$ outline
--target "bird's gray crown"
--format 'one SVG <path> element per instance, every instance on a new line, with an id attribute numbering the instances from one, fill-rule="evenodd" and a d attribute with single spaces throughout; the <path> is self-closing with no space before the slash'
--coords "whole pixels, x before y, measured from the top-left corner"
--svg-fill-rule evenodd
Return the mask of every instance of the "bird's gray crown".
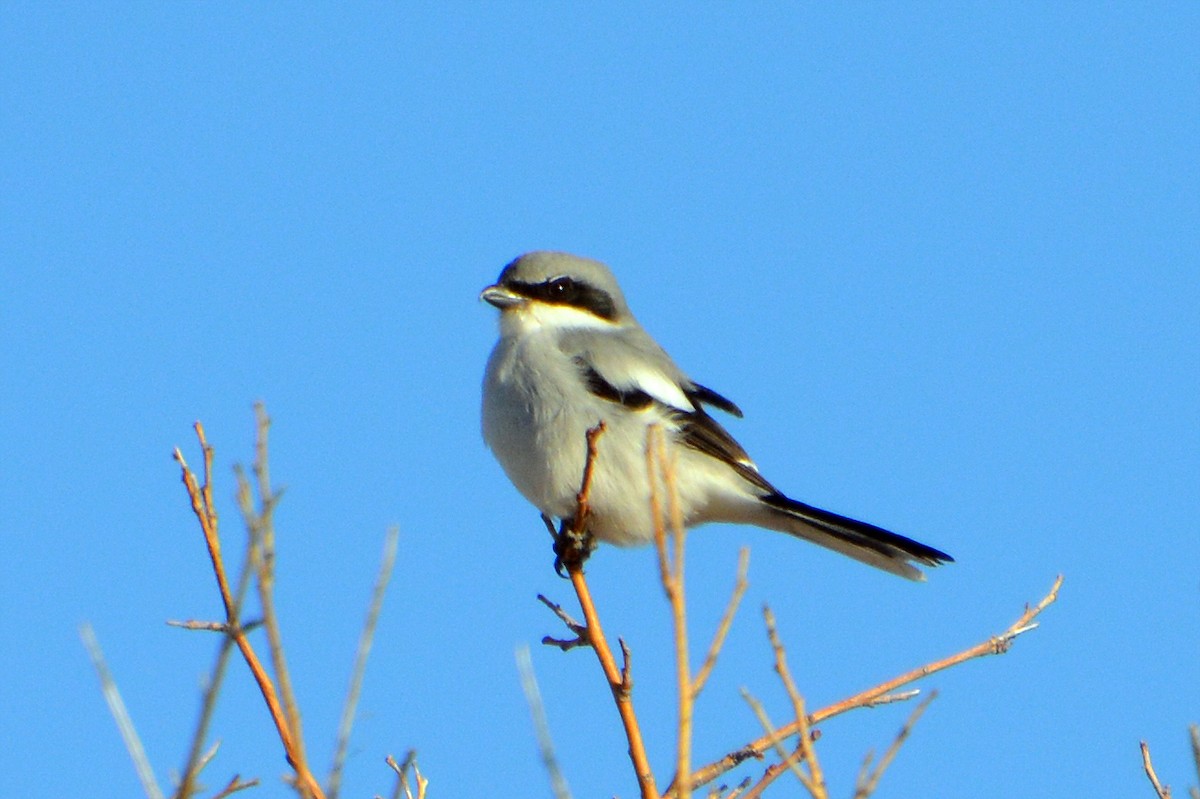
<path id="1" fill-rule="evenodd" d="M 614 276 L 606 265 L 598 261 L 562 252 L 546 251 L 535 251 L 523 255 L 510 262 L 501 272 L 497 285 L 530 299 L 553 304 L 574 306 L 608 320 L 616 322 L 629 318 L 629 310 Z"/>

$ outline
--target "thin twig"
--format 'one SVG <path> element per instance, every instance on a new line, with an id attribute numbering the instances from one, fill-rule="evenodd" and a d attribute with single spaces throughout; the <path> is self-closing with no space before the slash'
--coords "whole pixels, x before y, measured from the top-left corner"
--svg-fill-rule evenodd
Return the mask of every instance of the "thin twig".
<path id="1" fill-rule="evenodd" d="M 850 710 L 866 706 L 914 681 L 972 659 L 1007 652 L 1018 635 L 1036 628 L 1035 618 L 1056 600 L 1063 578 L 1059 575 L 1047 595 L 1034 607 L 1027 606 L 1021 616 L 1002 633 L 954 655 L 922 666 L 834 704 L 809 714 L 807 724 L 813 725 Z M 704 785 L 748 759 L 760 758 L 765 751 L 772 746 L 775 738 L 770 734 L 755 740 L 694 772 L 692 776 L 692 788 Z M 787 737 L 798 732 L 801 723 L 797 721 L 775 730 L 774 736 Z"/>
<path id="2" fill-rule="evenodd" d="M 184 483 L 203 531 L 207 549 L 214 567 L 227 618 L 225 623 L 193 621 L 173 624 L 188 629 L 217 630 L 225 635 L 220 646 L 206 687 L 202 696 L 200 712 L 175 796 L 179 799 L 188 799 L 195 791 L 195 780 L 215 753 L 216 745 L 206 753 L 202 753 L 230 656 L 238 631 L 243 637 L 260 622 L 240 625 L 240 613 L 250 581 L 250 557 L 244 558 L 235 591 L 229 590 L 221 554 L 217 512 L 212 502 L 212 473 L 213 449 L 207 442 L 203 426 L 197 421 L 194 425 L 201 448 L 204 467 L 204 485 L 199 487 L 178 447 L 174 452 L 176 461 L 181 465 Z M 231 786 L 252 784 L 238 782 L 236 777 Z"/>
<path id="3" fill-rule="evenodd" d="M 217 748 L 216 744 L 206 753 L 200 752 L 206 739 L 218 696 L 225 676 L 234 641 L 232 637 L 226 636 L 221 641 L 215 662 L 202 695 L 200 715 L 196 725 L 178 789 L 175 794 L 176 799 L 187 799 L 197 790 L 193 787 L 198 776 L 215 754 Z M 235 777 L 231 785 L 236 783 L 239 777 Z"/>
<path id="4" fill-rule="evenodd" d="M 866 708 L 881 706 L 887 704 L 910 700 L 920 695 L 921 689 L 914 688 L 880 696 L 861 705 Z"/>
<path id="5" fill-rule="evenodd" d="M 693 699 L 698 697 L 710 676 L 731 626 L 741 601 L 748 587 L 749 548 L 743 546 L 739 552 L 739 556 L 734 588 L 700 669 L 693 681 L 692 688 Z"/>
<path id="6" fill-rule="evenodd" d="M 569 799 L 571 794 L 555 753 L 553 742 L 549 729 L 549 725 L 528 646 L 523 645 L 517 648 L 515 655 L 522 688 L 531 713 L 541 757 L 550 779 L 553 795 L 558 799 Z"/>
<path id="7" fill-rule="evenodd" d="M 1200 725 L 1193 724 L 1189 726 L 1189 734 L 1192 754 L 1197 775 L 1197 786 L 1189 787 L 1189 794 L 1192 799 L 1200 799 Z"/>
<path id="8" fill-rule="evenodd" d="M 206 546 L 218 585 L 227 619 L 234 615 L 234 598 L 230 589 L 221 552 L 217 515 L 212 500 L 212 472 L 213 450 L 207 441 L 203 425 L 198 421 L 193 425 L 201 447 L 203 460 L 204 484 L 200 486 L 178 447 L 174 448 L 174 458 L 181 466 L 182 476 L 194 513 L 201 525 Z"/>
<path id="9" fill-rule="evenodd" d="M 1140 747 L 1142 756 L 1143 768 L 1159 799 L 1171 799 L 1172 794 L 1169 787 L 1161 784 L 1156 774 L 1151 761 L 1149 746 L 1145 741 L 1140 741 Z"/>
<path id="10" fill-rule="evenodd" d="M 684 569 L 686 534 L 679 507 L 674 465 L 668 459 L 663 432 L 656 424 L 647 429 L 645 452 L 655 544 L 660 570 L 660 579 L 671 610 L 678 696 L 676 776 L 690 774 L 693 713 L 696 693 L 691 675 L 688 646 Z M 671 533 L 671 542 L 668 548 L 666 526 L 658 494 L 660 479 L 666 496 Z M 680 799 L 690 799 L 690 786 L 685 783 L 679 794 Z"/>
<path id="11" fill-rule="evenodd" d="M 707 799 L 739 799 L 749 787 L 751 783 L 751 777 L 746 777 L 737 785 L 730 789 L 725 785 L 717 785 L 712 787 L 707 795 Z M 728 789 L 730 793 L 723 793 Z"/>
<path id="12" fill-rule="evenodd" d="M 767 786 L 785 770 L 791 770 L 812 796 L 820 798 L 826 796 L 822 787 L 817 785 L 809 775 L 800 766 L 802 752 L 799 748 L 794 752 L 789 753 L 782 745 L 783 736 L 779 736 L 762 703 L 750 694 L 744 687 L 741 691 L 744 700 L 749 704 L 764 730 L 773 738 L 772 746 L 781 759 L 779 763 L 768 769 L 759 783 L 751 791 L 747 796 L 759 796 Z"/>
<path id="13" fill-rule="evenodd" d="M 273 513 L 277 499 L 269 481 L 269 452 L 268 441 L 270 420 L 261 402 L 254 405 L 256 420 L 255 458 L 252 469 L 257 487 L 259 508 L 255 508 L 252 500 L 250 484 L 243 471 L 237 470 L 238 498 L 244 520 L 252 536 L 251 560 L 257 577 L 256 583 L 273 671 L 290 733 L 293 739 L 293 755 L 307 770 L 307 761 L 298 706 L 292 686 L 274 600 L 275 560 L 275 535 Z"/>
<path id="14" fill-rule="evenodd" d="M 395 771 L 398 777 L 394 792 L 393 799 L 399 799 L 402 793 L 408 799 L 425 799 L 428 782 L 421 774 L 416 762 L 416 750 L 409 750 L 402 764 L 398 764 L 390 754 L 385 758 L 385 762 Z M 417 788 L 415 797 L 409 785 L 407 774 L 411 768 Z"/>
<path id="15" fill-rule="evenodd" d="M 226 622 L 192 620 L 168 620 L 164 622 L 169 626 L 187 630 L 198 631 L 217 632 L 229 635 L 231 626 Z M 261 619 L 241 624 L 239 629 L 243 633 L 248 633 L 262 625 Z"/>
<path id="16" fill-rule="evenodd" d="M 565 612 L 561 605 L 552 601 L 542 594 L 538 594 L 536 598 L 553 612 L 576 637 L 572 639 L 559 639 L 544 635 L 540 642 L 546 645 L 554 646 L 565 652 L 581 646 L 590 646 L 591 644 L 586 635 L 586 626 L 580 623 Z"/>
<path id="17" fill-rule="evenodd" d="M 889 747 L 874 768 L 867 773 L 861 774 L 856 786 L 856 790 L 853 799 L 866 799 L 874 793 L 883 774 L 893 761 L 899 750 L 910 734 L 916 723 L 929 705 L 937 697 L 937 690 L 930 692 L 928 696 L 914 709 Z M 870 758 L 869 753 L 864 766 L 864 773 Z"/>
<path id="18" fill-rule="evenodd" d="M 300 715 L 291 681 L 274 601 L 274 564 L 275 558 L 273 513 L 278 497 L 269 482 L 268 438 L 270 419 L 261 403 L 255 403 L 256 427 L 255 460 L 252 468 L 257 484 L 259 507 L 254 508 L 249 481 L 241 470 L 237 471 L 238 490 L 237 495 L 242 514 L 252 539 L 250 558 L 255 572 L 258 597 L 278 694 L 278 699 L 287 733 L 286 745 L 288 761 L 296 772 L 299 790 L 314 797 L 324 796 L 308 764 L 303 738 Z"/>
<path id="19" fill-rule="evenodd" d="M 109 670 L 102 650 L 90 624 L 84 623 L 80 628 L 81 639 L 91 659 L 100 681 L 102 694 L 117 725 L 144 791 L 149 799 L 163 799 L 163 795 L 159 787 L 150 763 L 132 720 Z"/>
<path id="20" fill-rule="evenodd" d="M 387 533 L 378 574 L 374 585 L 363 628 L 359 639 L 344 708 L 339 725 L 332 766 L 328 780 L 328 798 L 334 799 L 338 796 L 351 732 L 360 695 L 367 662 L 384 597 L 395 563 L 399 530 L 393 526 Z"/>
<path id="21" fill-rule="evenodd" d="M 397 777 L 392 794 L 391 799 L 401 799 L 403 792 L 407 787 L 404 775 L 407 766 L 408 758 L 415 756 L 415 750 L 411 750 L 407 753 L 404 767 L 398 763 L 393 756 L 389 754 L 385 758 L 385 763 L 396 773 Z"/>
<path id="22" fill-rule="evenodd" d="M 245 789 L 258 786 L 261 783 L 257 777 L 247 781 L 242 781 L 239 775 L 235 775 L 224 788 L 212 797 L 212 799 L 222 799 Z"/>
<path id="23" fill-rule="evenodd" d="M 773 612 L 765 604 L 763 610 L 764 619 L 773 653 L 775 670 L 781 679 L 792 705 L 797 729 L 798 745 L 802 760 L 807 762 L 809 780 L 804 783 L 815 799 L 827 799 L 827 789 L 819 761 L 813 748 L 810 727 L 804 701 L 797 688 L 787 663 L 786 651 L 779 635 Z"/>

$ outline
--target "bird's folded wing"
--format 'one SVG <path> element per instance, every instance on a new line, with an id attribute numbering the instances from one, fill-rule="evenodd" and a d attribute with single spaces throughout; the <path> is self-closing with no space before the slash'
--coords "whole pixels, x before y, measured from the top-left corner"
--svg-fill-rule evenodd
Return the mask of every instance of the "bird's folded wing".
<path id="1" fill-rule="evenodd" d="M 575 352 L 572 356 L 589 391 L 594 395 L 634 411 L 642 411 L 658 404 L 676 424 L 678 440 L 683 444 L 726 464 L 747 481 L 766 493 L 775 493 L 775 488 L 759 474 L 756 466 L 738 442 L 703 409 L 702 402 L 741 416 L 740 409 L 717 392 L 689 381 L 660 349 L 658 353 L 641 351 L 637 347 L 620 351 L 612 348 L 629 342 L 596 342 L 585 350 Z"/>

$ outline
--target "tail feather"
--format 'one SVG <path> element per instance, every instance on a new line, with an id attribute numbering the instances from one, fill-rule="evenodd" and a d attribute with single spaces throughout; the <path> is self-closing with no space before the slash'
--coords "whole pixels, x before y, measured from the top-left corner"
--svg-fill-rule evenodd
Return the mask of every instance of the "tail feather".
<path id="1" fill-rule="evenodd" d="M 777 493 L 764 496 L 761 501 L 773 510 L 768 526 L 834 550 L 867 564 L 912 580 L 923 581 L 926 577 L 912 563 L 934 566 L 954 560 L 951 556 L 937 549 L 871 524 L 846 517 L 805 504 Z"/>

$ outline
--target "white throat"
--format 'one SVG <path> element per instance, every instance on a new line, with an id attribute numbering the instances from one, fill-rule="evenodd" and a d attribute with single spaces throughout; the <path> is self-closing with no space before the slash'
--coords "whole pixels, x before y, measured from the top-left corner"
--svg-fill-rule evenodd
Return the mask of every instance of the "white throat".
<path id="1" fill-rule="evenodd" d="M 605 319 L 585 310 L 572 306 L 531 301 L 503 310 L 500 320 L 501 335 L 505 337 L 519 337 L 543 330 L 558 331 L 574 329 L 613 330 L 622 326 L 618 323 Z"/>

